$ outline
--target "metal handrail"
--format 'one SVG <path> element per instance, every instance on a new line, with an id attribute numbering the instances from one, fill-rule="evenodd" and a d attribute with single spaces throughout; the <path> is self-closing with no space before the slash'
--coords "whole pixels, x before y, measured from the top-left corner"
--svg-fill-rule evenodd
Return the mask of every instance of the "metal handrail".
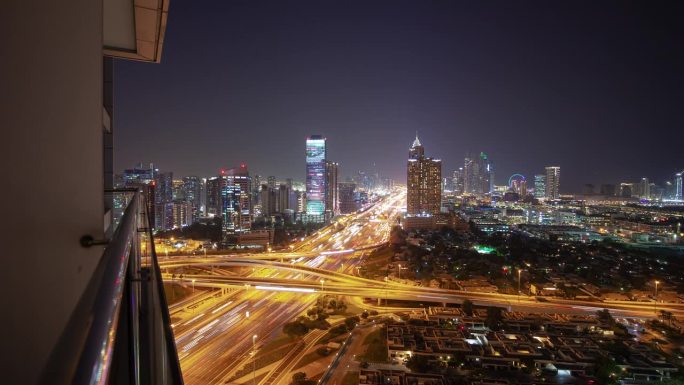
<path id="1" fill-rule="evenodd" d="M 141 267 L 140 240 L 139 233 L 142 226 L 152 242 L 150 223 L 140 226 L 141 216 L 150 221 L 144 202 L 144 195 L 136 191 L 86 287 L 52 353 L 40 379 L 40 384 L 73 384 L 142 383 L 143 379 L 157 379 L 145 383 L 162 383 L 179 384 L 183 383 L 168 312 L 153 244 L 149 247 L 153 257 L 149 266 Z M 159 346 L 142 346 L 159 344 L 166 344 L 161 358 L 154 354 Z M 158 327 L 159 318 L 164 332 L 161 337 L 153 331 Z M 163 377 L 169 370 L 172 378 Z M 149 352 L 147 356 L 141 355 L 142 350 Z"/>

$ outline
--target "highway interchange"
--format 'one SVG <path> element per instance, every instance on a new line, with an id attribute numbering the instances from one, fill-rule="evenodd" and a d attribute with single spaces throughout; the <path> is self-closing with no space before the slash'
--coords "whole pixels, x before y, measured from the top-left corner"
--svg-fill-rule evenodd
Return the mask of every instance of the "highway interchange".
<path id="1" fill-rule="evenodd" d="M 283 325 L 302 313 L 313 304 L 320 294 L 329 294 L 368 298 L 440 303 L 461 303 L 466 297 L 477 304 L 501 306 L 514 311 L 538 312 L 593 313 L 602 308 L 608 308 L 616 315 L 627 317 L 651 317 L 655 315 L 654 304 L 623 301 L 599 302 L 552 299 L 542 302 L 533 297 L 488 293 L 467 292 L 409 285 L 392 281 L 379 281 L 362 278 L 356 275 L 365 255 L 371 249 L 387 242 L 391 228 L 405 203 L 405 191 L 397 190 L 367 210 L 344 217 L 295 244 L 289 252 L 284 252 L 203 257 L 169 257 L 160 259 L 160 267 L 165 270 L 164 279 L 169 282 L 176 280 L 171 272 L 185 271 L 183 281 L 186 285 L 191 282 L 193 287 L 212 288 L 171 307 L 177 346 L 185 382 L 189 384 L 223 384 L 251 360 L 251 353 L 279 333 Z M 258 385 L 285 383 L 289 380 L 286 371 L 273 376 L 265 375 Z M 680 304 L 658 304 L 658 310 L 668 310 L 677 316 L 684 315 L 684 306 Z M 233 273 L 237 267 L 242 274 Z"/>

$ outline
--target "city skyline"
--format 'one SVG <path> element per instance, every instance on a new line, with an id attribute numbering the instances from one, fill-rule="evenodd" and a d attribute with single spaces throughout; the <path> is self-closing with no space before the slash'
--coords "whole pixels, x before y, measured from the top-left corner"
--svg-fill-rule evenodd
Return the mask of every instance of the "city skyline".
<path id="1" fill-rule="evenodd" d="M 274 5 L 226 3 L 176 3 L 164 50 L 165 60 L 158 66 L 142 66 L 117 61 L 115 161 L 120 169 L 140 160 L 153 161 L 182 175 L 213 174 L 216 168 L 246 162 L 253 171 L 302 179 L 306 168 L 300 163 L 301 140 L 314 131 L 328 137 L 343 177 L 358 169 L 370 170 L 375 162 L 379 172 L 401 181 L 406 140 L 418 130 L 433 154 L 444 160 L 444 170 L 457 170 L 467 153 L 489 153 L 497 165 L 496 183 L 500 184 L 511 174 L 520 173 L 530 177 L 551 163 L 563 167 L 564 188 L 569 192 L 580 191 L 584 183 L 614 183 L 646 177 L 658 183 L 684 168 L 676 156 L 681 136 L 682 42 L 677 39 L 683 28 L 674 17 L 681 5 L 593 4 L 591 13 L 582 4 L 492 5 L 479 4 L 371 3 Z M 637 150 L 640 156 L 626 156 L 625 149 Z M 524 13 L 526 24 L 517 22 Z"/>

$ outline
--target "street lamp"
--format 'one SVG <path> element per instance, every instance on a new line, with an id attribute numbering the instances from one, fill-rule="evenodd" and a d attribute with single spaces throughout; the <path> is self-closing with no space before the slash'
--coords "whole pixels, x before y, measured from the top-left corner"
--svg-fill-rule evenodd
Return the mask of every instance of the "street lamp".
<path id="1" fill-rule="evenodd" d="M 655 286 L 654 303 L 654 313 L 658 314 L 657 313 L 657 303 L 658 297 L 657 299 L 658 284 L 661 283 L 657 280 L 655 280 Z"/>
<path id="2" fill-rule="evenodd" d="M 401 279 L 401 264 L 398 264 L 398 277 L 400 281 Z"/>
<path id="3" fill-rule="evenodd" d="M 195 287 L 195 283 L 196 279 L 192 279 L 192 293 L 194 294 Z"/>
<path id="4" fill-rule="evenodd" d="M 257 338 L 257 336 L 255 333 L 252 338 L 253 344 L 253 385 L 255 385 L 255 367 L 256 357 L 255 342 Z"/>

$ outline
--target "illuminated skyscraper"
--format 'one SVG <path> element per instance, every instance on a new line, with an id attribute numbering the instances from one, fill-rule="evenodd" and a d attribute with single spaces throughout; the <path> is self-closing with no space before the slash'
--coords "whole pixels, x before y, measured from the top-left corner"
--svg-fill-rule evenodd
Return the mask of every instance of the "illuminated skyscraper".
<path id="1" fill-rule="evenodd" d="M 534 176 L 534 197 L 540 199 L 540 198 L 544 198 L 546 195 L 546 175 L 540 174 L 538 174 Z"/>
<path id="2" fill-rule="evenodd" d="M 325 165 L 326 165 L 325 198 L 325 210 L 330 213 L 335 214 L 339 213 L 338 192 L 338 163 L 326 160 Z"/>
<path id="3" fill-rule="evenodd" d="M 494 171 L 492 163 L 487 154 L 481 151 L 478 161 L 479 161 L 479 173 L 477 182 L 478 184 L 478 194 L 482 195 L 491 193 L 493 189 Z"/>
<path id="4" fill-rule="evenodd" d="M 648 179 L 649 178 L 642 178 L 639 184 L 639 197 L 645 199 L 649 199 L 651 195 L 650 183 Z"/>
<path id="5" fill-rule="evenodd" d="M 192 211 L 191 223 L 197 220 L 200 216 L 202 209 L 202 181 L 199 177 L 195 176 L 188 176 L 183 178 L 183 200 L 191 203 L 193 208 Z"/>
<path id="6" fill-rule="evenodd" d="M 407 166 L 407 213 L 409 216 L 422 215 L 435 215 L 440 212 L 441 202 L 441 160 L 424 157 L 424 149 L 417 136 L 409 151 L 409 158 Z"/>
<path id="7" fill-rule="evenodd" d="M 461 168 L 453 172 L 452 182 L 453 188 L 453 192 L 457 195 L 463 194 L 464 192 L 464 170 L 462 166 Z"/>
<path id="8" fill-rule="evenodd" d="M 682 177 L 684 173 L 684 171 L 681 172 L 676 174 L 675 177 L 675 199 L 679 201 L 682 201 L 684 197 L 683 192 Z"/>
<path id="9" fill-rule="evenodd" d="M 306 213 L 310 215 L 320 215 L 324 214 L 326 207 L 325 195 L 326 191 L 326 139 L 319 135 L 312 135 L 306 139 Z"/>
<path id="10" fill-rule="evenodd" d="M 489 194 L 493 191 L 494 173 L 493 165 L 487 154 L 482 151 L 477 158 L 466 157 L 465 160 L 462 174 L 463 182 L 463 189 L 465 193 L 481 196 L 482 195 Z"/>
<path id="11" fill-rule="evenodd" d="M 555 199 L 559 198 L 560 172 L 560 167 L 556 166 L 550 166 L 545 168 L 546 172 L 546 176 L 545 197 L 551 199 Z"/>

